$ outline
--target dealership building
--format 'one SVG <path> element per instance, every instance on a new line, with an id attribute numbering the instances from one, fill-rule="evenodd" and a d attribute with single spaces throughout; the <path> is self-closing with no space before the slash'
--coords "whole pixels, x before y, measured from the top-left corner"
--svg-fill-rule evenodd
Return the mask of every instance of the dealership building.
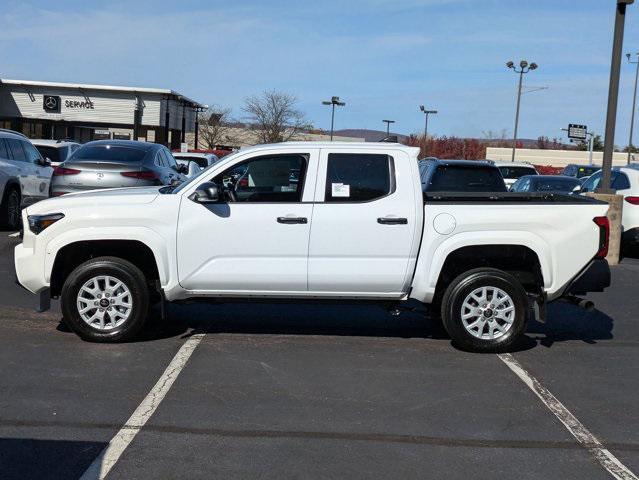
<path id="1" fill-rule="evenodd" d="M 0 128 L 6 128 L 22 132 L 30 138 L 67 139 L 82 142 L 101 139 L 129 139 L 162 143 L 176 149 L 189 138 L 197 144 L 198 128 L 197 113 L 207 107 L 173 90 L 150 88 L 145 88 L 0 79 Z"/>

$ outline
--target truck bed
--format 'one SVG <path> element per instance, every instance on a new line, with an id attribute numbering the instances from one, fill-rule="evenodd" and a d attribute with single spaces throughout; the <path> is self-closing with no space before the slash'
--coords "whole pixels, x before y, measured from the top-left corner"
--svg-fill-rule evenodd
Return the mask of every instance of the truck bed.
<path id="1" fill-rule="evenodd" d="M 424 203 L 503 203 L 511 204 L 516 203 L 541 204 L 555 203 L 568 204 L 604 204 L 606 203 L 590 197 L 578 195 L 538 192 L 528 192 L 528 193 L 516 192 L 423 192 L 423 197 Z"/>

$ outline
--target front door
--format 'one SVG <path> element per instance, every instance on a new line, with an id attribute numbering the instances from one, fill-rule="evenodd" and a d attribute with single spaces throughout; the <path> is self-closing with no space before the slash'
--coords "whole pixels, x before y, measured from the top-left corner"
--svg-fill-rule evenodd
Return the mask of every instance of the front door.
<path id="1" fill-rule="evenodd" d="M 356 153 L 345 149 L 322 150 L 318 172 L 309 253 L 309 291 L 343 296 L 397 297 L 405 293 L 409 285 L 419 241 L 418 237 L 416 205 L 423 201 L 415 196 L 414 174 L 409 164 L 413 159 L 400 150 L 395 157 L 371 149 L 369 153 L 360 149 Z"/>
<path id="2" fill-rule="evenodd" d="M 269 295 L 302 293 L 307 290 L 308 245 L 313 208 L 314 176 L 307 173 L 317 168 L 318 149 L 308 148 L 293 153 L 289 150 L 275 150 L 271 153 L 254 156 L 247 155 L 220 166 L 198 182 L 213 181 L 227 190 L 224 201 L 213 204 L 199 204 L 183 196 L 180 208 L 177 238 L 179 283 L 186 289 L 204 294 L 235 295 L 265 294 Z"/>

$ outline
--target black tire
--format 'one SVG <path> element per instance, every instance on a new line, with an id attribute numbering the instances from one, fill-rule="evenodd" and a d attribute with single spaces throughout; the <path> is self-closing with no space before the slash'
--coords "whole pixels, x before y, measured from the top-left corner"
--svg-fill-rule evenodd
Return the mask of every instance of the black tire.
<path id="1" fill-rule="evenodd" d="M 142 328 L 146 320 L 149 306 L 149 293 L 146 279 L 141 270 L 132 263 L 118 257 L 100 257 L 86 261 L 75 268 L 67 278 L 63 286 L 61 294 L 61 304 L 64 323 L 84 340 L 103 343 L 125 342 L 134 338 Z M 104 312 L 105 323 L 109 323 L 114 318 L 114 325 L 105 329 L 90 325 L 82 318 L 78 308 L 78 294 L 83 285 L 97 276 L 108 276 L 123 283 L 130 293 L 130 301 L 131 307 L 128 317 L 118 324 L 120 320 L 110 316 L 116 307 L 106 306 L 99 312 Z M 100 301 L 110 295 L 105 293 L 100 293 L 101 299 L 95 298 Z M 99 309 L 92 309 L 86 314 L 90 315 Z"/>
<path id="2" fill-rule="evenodd" d="M 525 331 L 529 310 L 526 292 L 517 279 L 504 271 L 488 268 L 479 268 L 464 273 L 455 278 L 446 290 L 442 299 L 441 310 L 441 315 L 444 327 L 456 345 L 465 350 L 476 352 L 502 352 L 507 350 Z M 491 329 L 497 338 L 480 338 L 467 330 L 462 319 L 462 308 L 466 299 L 472 292 L 482 287 L 491 287 L 499 289 L 508 295 L 514 308 L 514 318 L 507 329 L 505 320 L 495 317 L 495 309 L 486 308 L 473 298 L 470 302 L 477 303 L 477 311 L 483 310 L 477 317 L 486 320 L 482 325 L 471 328 L 477 335 L 488 336 Z M 496 333 L 495 327 L 499 326 L 507 331 Z M 469 327 L 475 319 L 471 317 L 468 321 Z M 491 306 L 492 296 L 486 305 Z M 469 309 L 463 310 L 470 313 Z"/>
<path id="3" fill-rule="evenodd" d="M 21 199 L 19 190 L 15 186 L 11 186 L 5 191 L 0 208 L 0 223 L 5 229 L 15 230 L 20 228 L 21 220 Z"/>

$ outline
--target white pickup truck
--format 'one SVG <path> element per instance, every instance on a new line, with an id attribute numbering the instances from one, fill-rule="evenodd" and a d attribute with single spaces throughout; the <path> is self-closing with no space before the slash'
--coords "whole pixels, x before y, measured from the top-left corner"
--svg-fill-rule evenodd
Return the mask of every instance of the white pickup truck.
<path id="1" fill-rule="evenodd" d="M 14 249 L 18 283 L 39 296 L 46 307 L 47 299 L 60 297 L 65 323 L 85 340 L 111 342 L 133 338 L 143 325 L 151 302 L 200 300 L 321 301 L 378 302 L 398 313 L 409 299 L 432 305 L 456 344 L 469 350 L 492 351 L 506 348 L 523 332 L 531 311 L 543 318 L 545 302 L 601 290 L 609 285 L 610 273 L 606 259 L 608 232 L 607 205 L 588 198 L 547 194 L 422 192 L 416 148 L 386 143 L 336 143 L 293 142 L 246 148 L 221 160 L 181 186 L 115 189 L 73 194 L 40 202 L 23 211 L 23 241 Z"/>

